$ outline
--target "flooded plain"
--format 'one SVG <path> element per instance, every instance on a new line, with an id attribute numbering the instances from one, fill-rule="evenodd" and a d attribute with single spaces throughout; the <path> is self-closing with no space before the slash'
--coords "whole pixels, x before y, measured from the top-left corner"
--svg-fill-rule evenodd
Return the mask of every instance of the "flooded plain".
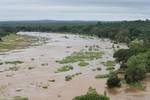
<path id="1" fill-rule="evenodd" d="M 97 91 L 102 94 L 106 91 L 111 100 L 147 100 L 144 95 L 149 95 L 145 92 L 135 93 L 127 93 L 122 89 L 118 89 L 119 93 L 115 94 L 111 94 L 106 87 L 106 78 L 96 79 L 95 76 L 98 75 L 103 75 L 108 74 L 110 71 L 119 69 L 119 64 L 115 63 L 113 56 L 114 51 L 120 48 L 128 48 L 124 45 L 120 44 L 113 44 L 112 40 L 106 39 L 100 39 L 96 37 L 77 35 L 66 34 L 54 33 L 27 32 L 20 32 L 16 34 L 25 35 L 40 37 L 46 37 L 47 41 L 43 44 L 39 46 L 32 46 L 28 48 L 15 50 L 4 53 L 1 53 L 0 58 L 1 63 L 0 66 L 0 97 L 5 99 L 12 100 L 13 97 L 18 96 L 26 97 L 30 100 L 71 100 L 76 96 L 81 95 L 86 93 L 89 87 L 96 88 Z M 66 61 L 70 61 L 72 55 L 75 54 L 80 54 L 89 52 L 101 54 L 100 57 L 95 56 L 92 54 L 89 56 L 93 58 L 88 59 L 82 57 L 82 59 L 78 56 L 78 60 L 71 63 L 70 62 L 66 63 L 59 63 L 58 61 L 64 60 L 67 56 L 70 60 L 66 59 Z M 108 61 L 113 63 L 113 68 L 111 65 L 111 69 L 108 69 L 107 63 Z M 82 66 L 78 63 L 86 61 L 86 64 Z M 66 76 L 72 76 L 71 79 L 66 81 Z M 71 66 L 70 70 L 62 66 Z M 73 57 L 77 57 L 76 55 Z"/>

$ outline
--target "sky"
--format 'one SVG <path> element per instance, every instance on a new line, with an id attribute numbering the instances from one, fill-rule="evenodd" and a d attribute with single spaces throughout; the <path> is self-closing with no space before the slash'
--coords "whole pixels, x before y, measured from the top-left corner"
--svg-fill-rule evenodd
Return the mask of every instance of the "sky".
<path id="1" fill-rule="evenodd" d="M 148 19 L 150 18 L 150 0 L 0 0 L 0 21 L 4 21 L 23 20 L 91 20 L 108 21 L 112 21 L 129 20 Z"/>

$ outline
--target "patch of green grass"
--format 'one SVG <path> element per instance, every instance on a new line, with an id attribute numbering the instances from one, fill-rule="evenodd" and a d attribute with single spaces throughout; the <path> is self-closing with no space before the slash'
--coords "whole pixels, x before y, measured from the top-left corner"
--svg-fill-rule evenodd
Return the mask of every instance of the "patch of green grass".
<path id="1" fill-rule="evenodd" d="M 107 67 L 106 70 L 114 70 L 116 68 L 114 66 L 116 65 L 115 61 L 108 60 L 107 62 L 103 62 L 103 64 Z"/>
<path id="2" fill-rule="evenodd" d="M 86 35 L 81 35 L 78 37 L 85 39 L 94 39 L 94 36 Z"/>
<path id="3" fill-rule="evenodd" d="M 15 99 L 13 100 L 30 100 L 26 97 L 17 96 L 13 98 Z"/>
<path id="4" fill-rule="evenodd" d="M 129 86 L 140 90 L 145 90 L 146 86 L 145 86 L 141 83 L 140 82 L 136 82 L 136 83 L 129 84 Z"/>
<path id="5" fill-rule="evenodd" d="M 73 70 L 73 66 L 69 65 L 66 65 L 62 67 L 57 69 L 57 72 L 64 72 L 68 71 Z"/>
<path id="6" fill-rule="evenodd" d="M 103 64 L 106 66 L 115 66 L 115 61 L 108 60 L 108 61 Z"/>
<path id="7" fill-rule="evenodd" d="M 95 77 L 96 79 L 107 78 L 109 77 L 109 74 L 105 74 L 103 75 L 96 75 Z"/>
<path id="8" fill-rule="evenodd" d="M 65 81 L 69 81 L 73 79 L 71 78 L 75 78 L 73 77 L 83 74 L 80 72 L 78 73 L 76 73 L 72 75 L 68 75 L 65 77 Z"/>
<path id="9" fill-rule="evenodd" d="M 55 61 L 61 64 L 72 63 L 79 62 L 77 61 L 91 60 L 98 59 L 102 57 L 103 53 L 101 52 L 78 52 L 71 54 L 71 55 L 66 57 L 63 59 L 59 61 Z"/>
<path id="10" fill-rule="evenodd" d="M 32 45 L 38 42 L 39 40 L 40 39 L 35 37 L 23 35 L 11 34 L 9 35 L 8 35 L 4 37 L 2 37 L 2 41 L 0 41 L 0 52 L 6 52 L 12 50 L 24 48 Z M 40 40 L 43 41 L 45 40 Z"/>
<path id="11" fill-rule="evenodd" d="M 5 61 L 5 64 L 15 64 L 13 65 L 21 64 L 24 62 L 22 61 Z"/>
<path id="12" fill-rule="evenodd" d="M 89 65 L 89 63 L 84 61 L 81 61 L 81 63 L 80 61 L 78 65 L 81 67 L 83 67 Z"/>
<path id="13" fill-rule="evenodd" d="M 114 70 L 116 68 L 113 66 L 107 66 L 106 70 Z"/>

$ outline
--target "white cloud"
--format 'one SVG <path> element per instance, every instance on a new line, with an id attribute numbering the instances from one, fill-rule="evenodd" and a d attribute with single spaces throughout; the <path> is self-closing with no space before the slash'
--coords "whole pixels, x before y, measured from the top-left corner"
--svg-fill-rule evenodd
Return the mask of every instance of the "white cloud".
<path id="1" fill-rule="evenodd" d="M 37 19 L 35 20 L 42 19 L 46 19 L 65 20 L 125 20 L 130 19 L 128 20 L 141 19 L 145 19 L 150 17 L 150 11 L 147 9 L 150 9 L 149 4 L 150 6 L 150 1 L 148 0 L 100 0 L 0 0 L 0 20 L 30 20 Z"/>

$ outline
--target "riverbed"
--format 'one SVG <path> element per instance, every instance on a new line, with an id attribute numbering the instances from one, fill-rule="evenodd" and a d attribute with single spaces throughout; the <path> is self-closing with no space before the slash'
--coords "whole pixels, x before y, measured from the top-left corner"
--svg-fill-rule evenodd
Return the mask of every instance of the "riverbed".
<path id="1" fill-rule="evenodd" d="M 89 87 L 96 88 L 97 91 L 102 94 L 107 91 L 106 84 L 106 79 L 104 78 L 100 79 L 96 79 L 95 76 L 100 74 L 101 75 L 109 74 L 110 70 L 107 70 L 107 66 L 104 65 L 104 62 L 110 61 L 114 61 L 113 55 L 114 51 L 120 48 L 128 48 L 123 44 L 115 44 L 111 40 L 107 39 L 101 39 L 97 37 L 77 35 L 68 34 L 52 33 L 30 32 L 20 32 L 16 34 L 22 35 L 26 35 L 38 37 L 46 37 L 47 41 L 43 44 L 38 46 L 32 46 L 28 48 L 10 51 L 0 56 L 1 62 L 7 62 L 20 61 L 23 63 L 17 64 L 10 64 L 5 63 L 0 66 L 0 97 L 12 100 L 11 99 L 16 96 L 20 96 L 29 98 L 29 100 L 72 100 L 76 96 L 81 95 L 86 93 Z M 87 50 L 88 47 L 96 47 L 96 51 L 104 52 L 101 58 L 88 61 L 89 64 L 85 67 L 81 67 L 76 63 L 71 63 L 73 70 L 68 70 L 70 71 L 56 73 L 57 69 L 65 65 L 57 62 L 57 61 L 62 59 L 72 54 L 72 53 Z M 110 96 L 111 100 L 128 100 L 134 100 L 133 96 L 129 97 L 123 93 L 115 95 L 108 93 L 108 96 Z M 68 75 L 74 75 L 78 73 L 81 73 L 74 77 L 69 81 L 65 81 L 65 77 Z M 114 70 L 117 70 L 119 68 L 119 64 L 116 63 L 114 66 Z M 102 70 L 95 70 L 99 68 Z M 119 98 L 122 97 L 122 99 Z"/>

